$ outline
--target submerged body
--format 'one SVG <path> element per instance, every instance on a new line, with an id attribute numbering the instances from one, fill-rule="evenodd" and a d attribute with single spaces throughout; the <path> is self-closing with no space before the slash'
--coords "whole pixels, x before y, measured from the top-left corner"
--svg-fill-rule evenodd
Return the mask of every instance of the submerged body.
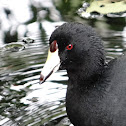
<path id="1" fill-rule="evenodd" d="M 52 34 L 50 38 L 50 50 L 52 53 L 57 52 L 59 53 L 56 55 L 60 57 L 60 63 L 61 63 L 60 67 L 67 70 L 68 76 L 69 77 L 67 90 L 66 101 L 66 108 L 68 116 L 71 122 L 76 126 L 126 126 L 126 81 L 126 58 L 125 56 L 118 58 L 120 59 L 115 59 L 111 61 L 107 64 L 105 62 L 105 54 L 103 46 L 100 38 L 97 34 L 91 27 L 87 26 L 77 23 L 66 23 L 61 26 L 55 30 Z M 48 78 L 42 75 L 43 71 L 42 71 L 40 80 L 43 82 Z M 52 69 L 48 76 L 53 73 L 54 69 Z M 54 68 L 57 66 L 58 65 L 54 65 Z"/>

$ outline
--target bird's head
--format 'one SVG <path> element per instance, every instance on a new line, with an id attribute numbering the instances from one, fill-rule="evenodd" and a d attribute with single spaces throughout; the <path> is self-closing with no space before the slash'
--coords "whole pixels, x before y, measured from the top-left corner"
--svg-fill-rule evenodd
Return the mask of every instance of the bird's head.
<path id="1" fill-rule="evenodd" d="M 105 59 L 104 55 L 104 51 L 102 43 L 100 38 L 94 30 L 89 26 L 84 25 L 79 23 L 65 23 L 56 29 L 52 34 L 49 40 L 50 44 L 49 50 L 49 54 L 47 60 L 47 61 L 41 73 L 40 78 L 40 82 L 43 83 L 51 74 L 59 69 L 59 67 L 68 71 L 76 71 L 82 69 L 82 67 L 85 72 L 89 73 L 89 70 L 92 71 L 99 69 L 99 66 L 102 66 L 104 63 L 104 59 Z"/>

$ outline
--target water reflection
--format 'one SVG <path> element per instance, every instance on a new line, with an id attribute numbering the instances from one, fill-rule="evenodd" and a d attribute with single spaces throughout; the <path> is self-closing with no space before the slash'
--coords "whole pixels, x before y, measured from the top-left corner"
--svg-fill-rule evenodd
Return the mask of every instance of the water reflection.
<path id="1" fill-rule="evenodd" d="M 62 24 L 66 21 L 76 21 L 91 25 L 98 31 L 102 37 L 106 49 L 107 55 L 107 59 L 108 61 L 113 58 L 123 54 L 125 52 L 126 44 L 126 37 L 125 18 L 114 19 L 105 17 L 99 20 L 95 19 L 85 20 L 79 17 L 76 13 L 77 8 L 79 8 L 81 4 L 81 0 L 76 2 L 69 1 L 65 0 L 63 1 L 41 0 L 24 0 L 20 1 L 14 0 L 10 0 L 9 5 L 6 0 L 1 2 L 4 3 L 0 5 L 1 15 L 0 21 L 2 22 L 0 32 L 3 37 L 0 38 L 0 45 L 5 48 L 0 48 L 0 114 L 0 125 L 5 126 L 20 126 L 24 125 L 35 126 L 66 126 L 71 125 L 66 115 L 65 108 L 65 98 L 67 83 L 68 78 L 65 71 L 59 71 L 51 76 L 43 85 L 39 85 L 39 78 L 40 72 L 45 62 L 47 56 L 48 48 L 48 40 L 50 35 L 55 28 Z M 26 48 L 14 51 L 13 48 L 14 46 L 16 50 L 18 46 L 12 44 L 21 44 Z M 7 49 L 8 45 L 11 45 L 11 48 Z M 23 12 L 20 16 L 19 11 Z"/>
<path id="2" fill-rule="evenodd" d="M 1 37 L 1 43 L 6 42 L 6 43 L 19 41 L 17 40 L 25 36 L 29 36 L 30 33 L 28 32 L 32 31 L 32 32 L 37 29 L 31 30 L 31 26 L 28 26 L 34 24 L 34 28 L 37 27 L 39 27 L 40 31 L 42 32 L 41 20 L 42 21 L 46 20 L 51 21 L 60 21 L 61 19 L 59 11 L 57 11 L 54 5 L 52 0 L 26 0 L 18 1 L 14 0 L 8 1 L 1 0 L 1 4 L 0 8 L 1 12 L 1 16 L 0 20 L 1 24 L 1 29 L 0 31 L 3 37 Z M 22 31 L 23 29 L 23 33 Z"/>

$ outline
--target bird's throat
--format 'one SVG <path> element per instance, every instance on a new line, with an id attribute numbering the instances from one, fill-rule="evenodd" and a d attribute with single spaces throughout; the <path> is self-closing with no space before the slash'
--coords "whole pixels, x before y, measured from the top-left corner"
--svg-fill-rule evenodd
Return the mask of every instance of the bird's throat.
<path id="1" fill-rule="evenodd" d="M 67 70 L 68 76 L 69 78 L 69 82 L 68 86 L 69 84 L 75 86 L 75 87 L 78 86 L 83 87 L 81 86 L 88 88 L 86 87 L 94 86 L 95 86 L 95 85 L 99 80 L 99 79 L 102 75 L 103 71 L 100 69 L 96 70 L 96 71 L 92 69 L 93 70 L 88 69 L 90 70 L 86 69 L 76 69 L 72 70 Z"/>

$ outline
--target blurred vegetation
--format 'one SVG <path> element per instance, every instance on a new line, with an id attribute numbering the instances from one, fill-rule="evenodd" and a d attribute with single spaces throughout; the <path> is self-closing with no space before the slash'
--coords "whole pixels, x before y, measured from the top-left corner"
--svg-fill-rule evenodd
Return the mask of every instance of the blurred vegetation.
<path id="1" fill-rule="evenodd" d="M 66 21 L 76 19 L 74 18 L 78 17 L 77 11 L 79 7 L 80 8 L 82 6 L 83 0 L 73 0 L 75 1 L 71 0 L 53 0 L 56 2 L 54 2 L 57 9 L 57 11 L 58 9 L 61 14 L 64 21 L 65 20 Z"/>
<path id="2" fill-rule="evenodd" d="M 91 14 L 89 15 L 111 14 L 111 13 L 115 14 L 119 16 L 123 14 L 126 10 L 126 0 L 84 0 L 86 1 L 82 0 L 53 0 L 54 7 L 46 7 L 41 4 L 37 3 L 31 1 L 29 8 L 31 14 L 30 19 L 23 23 L 24 24 L 23 25 L 28 26 L 28 25 L 33 23 L 36 22 L 40 25 L 39 26 L 41 33 L 42 36 L 46 36 L 45 30 L 43 28 L 41 23 L 45 20 L 52 22 L 59 21 L 74 21 L 83 22 L 87 22 L 87 21 L 92 23 L 97 20 L 97 16 L 96 19 L 90 19 L 90 16 L 86 19 L 84 15 Z M 18 41 L 19 37 L 19 34 L 17 30 L 20 25 L 22 25 L 22 24 L 19 24 L 13 31 L 13 24 L 8 30 L 4 31 L 3 36 L 4 39 L 3 40 L 5 43 L 14 42 Z M 4 8 L 4 13 L 6 14 L 7 18 L 7 20 L 10 20 L 9 16 L 10 17 L 14 17 L 13 13 L 10 9 L 6 8 Z M 27 37 L 28 33 L 28 30 L 27 27 L 23 37 Z M 82 5 L 86 2 L 90 3 L 88 4 L 90 5 L 85 7 Z M 78 16 L 78 11 L 82 6 L 82 11 L 81 11 Z M 115 19 L 114 15 L 112 18 L 114 17 Z M 57 16 L 56 18 L 54 17 Z M 58 20 L 57 18 L 58 16 Z"/>
<path id="3" fill-rule="evenodd" d="M 125 12 L 126 10 L 126 1 L 122 0 L 124 1 L 118 0 L 110 0 L 112 1 L 108 0 L 102 0 L 98 1 L 93 1 L 91 2 L 89 7 L 87 8 L 86 12 L 90 13 L 93 12 L 97 12 L 103 14 L 116 13 Z"/>

